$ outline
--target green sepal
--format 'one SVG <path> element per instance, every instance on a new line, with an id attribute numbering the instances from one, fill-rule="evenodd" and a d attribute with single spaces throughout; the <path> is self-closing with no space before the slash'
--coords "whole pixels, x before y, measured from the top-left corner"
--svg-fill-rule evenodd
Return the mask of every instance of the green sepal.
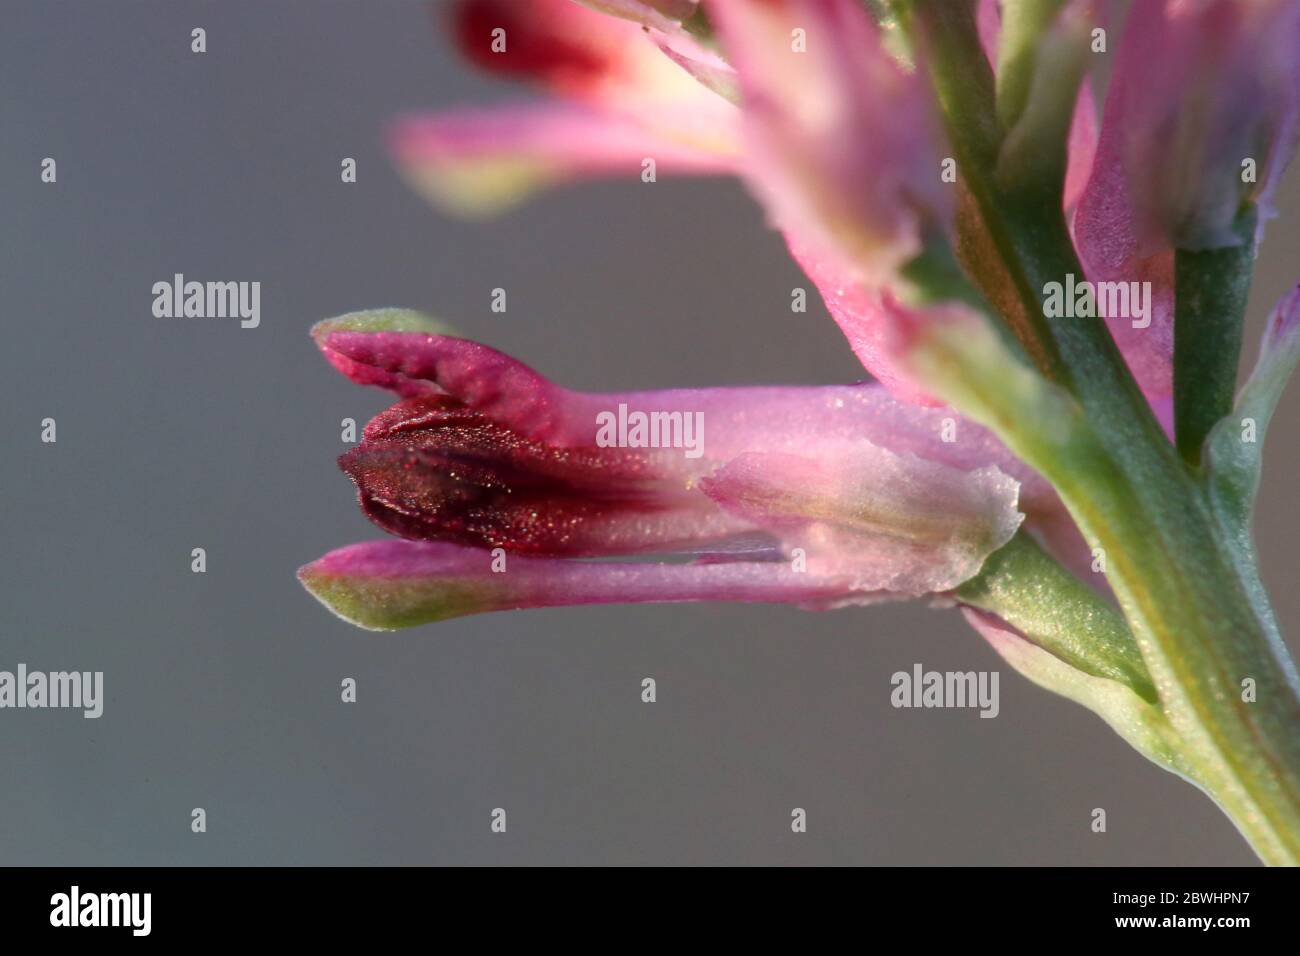
<path id="1" fill-rule="evenodd" d="M 979 574 L 961 585 L 954 593 L 962 602 L 994 614 L 1026 635 L 1038 646 L 1082 674 L 1122 683 L 1146 703 L 1155 703 L 1158 695 L 1138 647 L 1122 617 L 1095 592 L 1046 554 L 1023 529 L 1008 543 L 987 558 Z"/>
<path id="2" fill-rule="evenodd" d="M 381 308 L 353 312 L 316 322 L 311 329 L 311 336 L 318 341 L 333 332 L 417 332 L 435 335 L 457 335 L 450 325 L 423 313 L 414 310 L 398 308 Z"/>

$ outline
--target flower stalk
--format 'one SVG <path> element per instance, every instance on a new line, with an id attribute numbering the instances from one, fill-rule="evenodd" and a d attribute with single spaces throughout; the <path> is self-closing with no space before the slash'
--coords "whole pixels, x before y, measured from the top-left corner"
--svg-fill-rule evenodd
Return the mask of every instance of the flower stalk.
<path id="1" fill-rule="evenodd" d="M 927 61 L 966 185 L 1000 260 L 975 276 L 992 286 L 1009 276 L 1028 316 L 1033 337 L 1026 345 L 1045 381 L 1019 391 L 1006 387 L 1006 370 L 986 357 L 969 362 L 962 375 L 967 382 L 941 397 L 988 426 L 1056 486 L 1090 544 L 1106 556 L 1108 580 L 1117 597 L 1177 739 L 1185 774 L 1216 800 L 1266 862 L 1300 865 L 1300 694 L 1265 597 L 1240 574 L 1242 541 L 1228 541 L 1219 531 L 1205 490 L 1168 442 L 1100 320 L 1043 318 L 1038 289 L 1069 274 L 1083 275 L 1057 198 L 1045 204 L 1024 190 L 1007 190 L 996 183 L 995 166 L 1001 140 L 989 68 L 983 63 L 973 17 L 954 16 L 951 5 L 928 0 L 900 4 L 912 39 L 930 49 Z M 1043 415 L 1024 401 L 1058 391 L 1057 404 L 1067 407 L 1059 416 Z M 954 336 L 948 346 L 954 353 L 971 348 Z M 1242 691 L 1246 680 L 1256 689 L 1253 696 Z M 1243 298 L 1234 283 L 1233 302 Z"/>
<path id="2" fill-rule="evenodd" d="M 1234 226 L 1241 244 L 1203 250 L 1178 249 L 1175 254 L 1176 316 L 1174 331 L 1174 397 L 1176 445 L 1181 456 L 1193 468 L 1200 464 L 1203 442 L 1215 424 L 1231 411 L 1234 399 L 1245 309 L 1254 267 L 1257 214 L 1254 207 L 1246 205 Z"/>

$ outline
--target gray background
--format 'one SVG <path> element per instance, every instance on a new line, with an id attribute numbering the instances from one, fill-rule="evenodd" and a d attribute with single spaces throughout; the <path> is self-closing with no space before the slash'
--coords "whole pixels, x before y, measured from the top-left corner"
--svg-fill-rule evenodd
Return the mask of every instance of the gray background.
<path id="1" fill-rule="evenodd" d="M 396 178 L 380 143 L 384 121 L 401 110 L 524 94 L 473 74 L 452 55 L 422 4 L 354 2 L 2 2 L 0 30 L 0 158 L 4 492 L 0 668 L 104 670 L 108 701 L 97 722 L 68 711 L 0 710 L 0 861 L 11 864 L 560 863 L 1246 864 L 1254 857 L 1204 796 L 1136 756 L 1093 715 L 1016 677 L 955 614 L 909 605 L 815 615 L 783 607 L 710 605 L 550 610 L 464 619 L 392 635 L 367 634 L 332 618 L 294 582 L 293 569 L 338 545 L 379 536 L 356 510 L 351 484 L 335 467 L 341 417 L 364 420 L 388 404 L 385 394 L 352 386 L 321 361 L 305 334 L 316 318 L 394 304 L 426 309 L 577 388 L 852 381 L 862 372 L 825 314 L 790 315 L 788 290 L 805 282 L 740 185 L 726 180 L 607 183 L 555 191 L 500 221 L 468 226 L 432 213 Z M 1275 423 L 1258 530 L 1283 627 L 1300 627 L 1293 554 L 1300 516 L 1291 499 L 1300 392 L 1291 391 Z M 891 709 L 889 674 L 917 662 L 930 668 L 1002 670 L 1002 715 Z M 150 285 L 179 271 L 198 279 L 262 280 L 262 325 L 152 318 Z M 1249 362 L 1267 309 L 1296 272 L 1300 219 L 1273 224 L 1253 296 Z M 341 157 L 358 158 L 359 183 L 339 183 Z M 58 185 L 39 183 L 42 157 L 58 159 Z M 659 703 L 640 703 L 641 677 L 658 679 Z M 494 286 L 509 289 L 509 313 L 488 311 Z M 207 548 L 208 574 L 190 573 L 190 548 Z M 808 809 L 808 834 L 790 833 L 792 806 Z M 506 807 L 510 832 L 490 834 L 489 812 Z M 208 29 L 208 53 L 189 52 L 191 27 Z M 39 443 L 43 417 L 58 419 L 58 444 Z M 190 808 L 207 809 L 208 833 L 190 833 Z M 1109 833 L 1090 832 L 1091 808 L 1107 808 Z M 355 676 L 360 701 L 340 703 L 339 682 Z M 1300 211 L 1294 176 L 1283 210 Z"/>

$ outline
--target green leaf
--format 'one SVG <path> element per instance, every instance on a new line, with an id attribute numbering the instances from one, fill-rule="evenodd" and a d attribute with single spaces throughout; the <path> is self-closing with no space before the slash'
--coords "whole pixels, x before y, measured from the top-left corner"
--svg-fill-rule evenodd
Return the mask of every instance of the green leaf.
<path id="1" fill-rule="evenodd" d="M 1203 464 L 1211 506 L 1239 574 L 1283 661 L 1288 660 L 1282 639 L 1269 609 L 1268 597 L 1259 573 L 1251 529 L 1252 514 L 1260 480 L 1263 443 L 1270 419 L 1300 357 L 1300 286 L 1283 298 L 1275 308 L 1265 332 L 1257 365 L 1238 396 L 1234 411 L 1217 422 L 1206 439 Z"/>
<path id="2" fill-rule="evenodd" d="M 1256 366 L 1237 398 L 1233 412 L 1218 421 L 1210 432 L 1205 447 L 1205 469 L 1212 500 L 1234 538 L 1247 533 L 1259 482 L 1264 437 L 1275 408 L 1300 358 L 1300 287 L 1296 287 L 1275 306 L 1264 336 Z"/>

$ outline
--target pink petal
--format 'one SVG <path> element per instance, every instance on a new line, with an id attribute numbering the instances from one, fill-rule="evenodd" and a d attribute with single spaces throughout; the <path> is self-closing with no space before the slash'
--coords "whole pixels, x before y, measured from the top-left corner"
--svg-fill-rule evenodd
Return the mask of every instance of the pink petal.
<path id="1" fill-rule="evenodd" d="M 555 385 L 513 358 L 479 343 L 449 336 L 396 332 L 335 331 L 337 324 L 349 325 L 349 317 L 317 323 L 312 335 L 330 363 L 356 383 L 387 388 L 406 398 L 445 394 L 527 438 L 561 446 L 593 444 L 598 403 Z"/>
<path id="2" fill-rule="evenodd" d="M 1086 78 L 1080 88 L 1068 136 L 1068 161 L 1064 192 L 1063 207 L 1070 214 L 1081 199 L 1094 165 L 1099 134 L 1096 99 Z"/>
<path id="3" fill-rule="evenodd" d="M 1080 257 L 1090 282 L 1151 282 L 1151 315 L 1147 327 L 1135 328 L 1132 316 L 1107 316 L 1106 322 L 1129 367 L 1147 397 L 1154 401 L 1172 394 L 1172 365 L 1174 300 L 1173 251 L 1167 248 L 1150 255 L 1141 254 L 1133 220 L 1133 206 L 1123 166 L 1125 126 L 1115 118 L 1110 94 L 1093 167 L 1073 217 L 1072 228 Z"/>
<path id="4" fill-rule="evenodd" d="M 842 267 L 837 258 L 816 251 L 803 240 L 788 231 L 785 236 L 790 253 L 816 286 L 829 312 L 845 336 L 856 357 L 877 380 L 902 401 L 933 406 L 939 402 L 910 380 L 895 356 L 897 335 L 886 299 L 887 293 L 857 278 L 854 271 Z"/>
<path id="5" fill-rule="evenodd" d="M 459 52 L 484 71 L 538 83 L 559 94 L 592 100 L 608 100 L 660 76 L 669 82 L 679 79 L 667 65 L 660 62 L 638 25 L 589 10 L 571 0 L 454 0 L 446 6 Z"/>
<path id="6" fill-rule="evenodd" d="M 1291 0 L 1156 0 L 1132 5 L 1107 100 L 1103 146 L 1109 160 L 1121 164 L 1133 209 L 1133 232 L 1145 257 L 1171 246 L 1196 250 L 1241 243 L 1232 226 L 1242 200 L 1256 200 L 1263 220 L 1274 215 L 1272 195 L 1300 135 L 1300 5 Z M 1242 183 L 1242 160 L 1249 157 L 1257 162 L 1258 183 Z"/>
<path id="7" fill-rule="evenodd" d="M 653 32 L 639 24 L 597 12 L 570 0 L 456 0 L 450 5 L 455 33 L 461 51 L 478 66 L 490 72 L 536 83 L 554 94 L 590 105 L 602 112 L 619 114 L 655 129 L 658 125 L 693 128 L 696 139 L 719 139 L 708 127 L 725 125 L 734 119 L 730 106 L 701 86 L 660 51 L 659 44 L 666 42 L 696 49 L 668 17 L 656 18 Z M 494 30 L 504 31 L 505 51 L 495 41 Z"/>
<path id="8" fill-rule="evenodd" d="M 931 97 L 920 73 L 906 73 L 882 47 L 876 26 L 857 0 L 720 0 L 709 7 L 730 62 L 738 73 L 742 92 L 747 178 L 779 228 L 799 235 L 837 257 L 840 268 L 882 278 L 919 251 L 922 230 L 931 225 L 943 227 L 950 221 L 951 196 L 939 177 L 938 128 Z M 799 34 L 806 38 L 806 53 L 796 46 Z"/>
<path id="9" fill-rule="evenodd" d="M 542 102 L 410 117 L 395 122 L 390 132 L 390 148 L 399 166 L 413 187 L 436 205 L 464 215 L 490 214 L 517 202 L 536 190 L 577 179 L 600 177 L 640 177 L 646 159 L 653 159 L 657 174 L 718 174 L 732 171 L 736 159 L 724 134 L 710 138 L 682 129 L 676 139 L 650 129 L 648 123 L 576 105 Z"/>
<path id="10" fill-rule="evenodd" d="M 338 616 L 369 630 L 389 630 L 488 611 L 573 605 L 713 601 L 793 603 L 810 610 L 891 599 L 892 594 L 856 592 L 848 578 L 795 570 L 789 562 L 710 562 L 690 564 L 616 563 L 508 556 L 503 566 L 489 551 L 431 542 L 378 541 L 355 544 L 333 551 L 299 570 L 298 577 L 309 591 Z M 505 571 L 493 572 L 494 559 Z"/>
<path id="11" fill-rule="evenodd" d="M 809 567 L 822 574 L 836 570 L 850 577 L 856 590 L 897 592 L 916 596 L 949 590 L 976 574 L 988 555 L 1011 539 L 1024 517 L 1017 508 L 1018 483 L 992 466 L 971 472 L 906 455 L 899 455 L 862 440 L 834 449 L 821 449 L 816 459 L 793 454 L 753 453 L 738 456 L 701 483 L 706 493 L 730 511 L 776 533 L 788 550 L 798 547 L 805 552 Z"/>
<path id="12" fill-rule="evenodd" d="M 1001 29 L 1001 20 L 999 4 L 999 0 L 978 0 L 976 15 L 976 22 L 981 44 L 992 67 L 996 68 Z"/>

